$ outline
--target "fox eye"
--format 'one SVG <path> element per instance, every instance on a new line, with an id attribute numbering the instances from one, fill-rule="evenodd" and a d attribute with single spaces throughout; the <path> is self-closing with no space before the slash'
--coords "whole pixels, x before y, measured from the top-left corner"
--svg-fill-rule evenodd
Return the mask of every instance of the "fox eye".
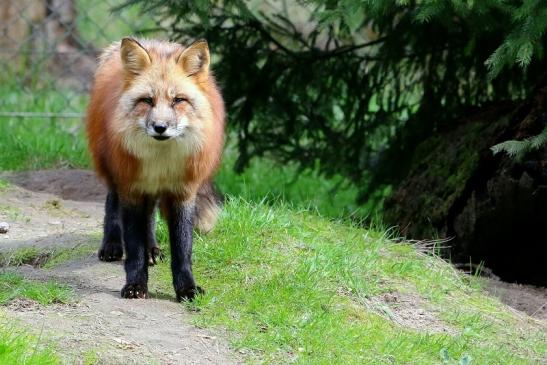
<path id="1" fill-rule="evenodd" d="M 152 98 L 150 97 L 145 97 L 138 99 L 138 102 L 142 102 L 147 104 L 151 106 L 153 106 L 154 102 Z"/>
<path id="2" fill-rule="evenodd" d="M 178 104 L 182 102 L 186 101 L 188 100 L 182 97 L 175 97 L 173 100 L 173 104 Z"/>

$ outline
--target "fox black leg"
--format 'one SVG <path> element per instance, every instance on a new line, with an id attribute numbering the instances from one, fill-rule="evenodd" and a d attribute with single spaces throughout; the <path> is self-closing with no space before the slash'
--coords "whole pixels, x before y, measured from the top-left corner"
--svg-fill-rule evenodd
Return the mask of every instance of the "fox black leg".
<path id="1" fill-rule="evenodd" d="M 103 261 L 117 261 L 122 259 L 123 251 L 121 231 L 119 215 L 119 199 L 118 195 L 114 190 L 110 190 L 107 195 L 105 206 L 104 229 L 104 233 L 102 243 L 98 253 L 99 259 Z"/>
<path id="2" fill-rule="evenodd" d="M 203 292 L 201 288 L 196 286 L 192 271 L 192 245 L 194 202 L 180 202 L 173 199 L 164 199 L 163 204 L 167 214 L 171 251 L 171 266 L 173 278 L 173 283 L 176 294 L 177 301 L 188 300 L 192 300 L 196 294 Z"/>
<path id="3" fill-rule="evenodd" d="M 132 202 L 120 201 L 120 211 L 122 226 L 122 232 L 126 255 L 124 266 L 126 274 L 126 284 L 122 289 L 121 296 L 125 298 L 148 298 L 148 292 L 147 286 L 148 278 L 148 245 L 150 214 L 151 209 L 150 204 L 154 204 L 150 198 L 144 198 L 138 202 Z"/>
<path id="4" fill-rule="evenodd" d="M 164 257 L 162 252 L 157 243 L 156 236 L 156 202 L 154 201 L 149 207 L 150 209 L 148 213 L 147 241 L 148 245 L 148 265 L 151 266 L 155 265 L 159 260 L 163 261 Z"/>

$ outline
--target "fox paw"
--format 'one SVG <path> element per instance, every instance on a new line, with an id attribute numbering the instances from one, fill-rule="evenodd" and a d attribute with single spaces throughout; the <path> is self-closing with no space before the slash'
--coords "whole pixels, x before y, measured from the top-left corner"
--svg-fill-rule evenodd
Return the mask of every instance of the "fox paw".
<path id="1" fill-rule="evenodd" d="M 123 255 L 123 250 L 121 242 L 104 242 L 99 250 L 98 255 L 100 260 L 108 262 L 121 260 Z"/>
<path id="2" fill-rule="evenodd" d="M 149 249 L 149 253 L 148 264 L 150 266 L 156 265 L 159 259 L 159 261 L 163 261 L 164 259 L 164 254 L 162 250 L 158 247 L 156 246 Z"/>
<path id="3" fill-rule="evenodd" d="M 197 286 L 193 287 L 176 290 L 176 299 L 178 302 L 185 301 L 192 301 L 195 297 L 196 295 L 200 294 L 204 294 L 205 292 L 201 287 Z"/>
<path id="4" fill-rule="evenodd" d="M 147 299 L 149 296 L 147 286 L 142 284 L 127 284 L 122 288 L 121 292 L 121 296 L 122 298 L 133 299 Z"/>

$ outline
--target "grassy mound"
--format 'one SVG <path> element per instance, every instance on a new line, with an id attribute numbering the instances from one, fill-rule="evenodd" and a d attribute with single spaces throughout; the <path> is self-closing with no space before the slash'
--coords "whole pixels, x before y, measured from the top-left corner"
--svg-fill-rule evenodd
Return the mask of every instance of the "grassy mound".
<path id="1" fill-rule="evenodd" d="M 233 346 L 248 357 L 250 362 L 320 364 L 340 363 L 347 364 L 379 363 L 394 364 L 436 364 L 440 363 L 513 364 L 541 363 L 547 357 L 547 342 L 544 324 L 512 310 L 484 293 L 475 279 L 458 273 L 447 263 L 438 258 L 423 254 L 412 245 L 392 242 L 383 234 L 332 221 L 307 212 L 292 210 L 285 206 L 272 207 L 262 204 L 251 204 L 239 199 L 231 199 L 217 228 L 209 236 L 196 236 L 194 248 L 194 266 L 196 281 L 205 288 L 206 294 L 187 306 L 196 313 L 195 319 L 198 326 L 226 328 L 230 332 Z M 151 270 L 151 291 L 157 295 L 173 295 L 168 261 Z M 167 252 L 168 247 L 165 227 L 160 225 L 159 239 Z"/>

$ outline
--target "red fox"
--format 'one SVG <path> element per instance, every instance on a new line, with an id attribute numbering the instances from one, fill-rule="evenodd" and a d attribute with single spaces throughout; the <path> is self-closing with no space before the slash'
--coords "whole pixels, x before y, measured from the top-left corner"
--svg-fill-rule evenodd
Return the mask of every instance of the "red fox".
<path id="1" fill-rule="evenodd" d="M 199 40 L 185 48 L 179 44 L 163 41 L 124 38 L 106 49 L 101 55 L 87 112 L 87 130 L 89 146 L 97 174 L 106 184 L 109 190 L 105 204 L 104 235 L 98 258 L 104 261 L 121 260 L 125 250 L 126 283 L 120 292 L 123 298 L 148 298 L 148 263 L 153 264 L 161 254 L 155 239 L 155 211 L 159 201 L 161 213 L 168 223 L 172 261 L 173 283 L 177 300 L 190 299 L 203 290 L 195 283 L 192 271 L 192 234 L 194 225 L 204 231 L 210 230 L 216 221 L 220 206 L 220 201 L 212 186 L 211 179 L 219 165 L 223 147 L 225 114 L 223 100 L 210 69 L 210 56 L 207 41 Z"/>

